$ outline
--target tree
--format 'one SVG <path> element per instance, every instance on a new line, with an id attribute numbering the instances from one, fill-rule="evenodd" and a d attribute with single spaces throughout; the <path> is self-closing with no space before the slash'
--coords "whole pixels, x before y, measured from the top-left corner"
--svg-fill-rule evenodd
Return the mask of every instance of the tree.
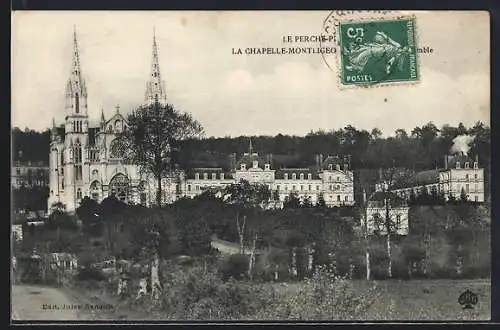
<path id="1" fill-rule="evenodd" d="M 373 140 L 377 140 L 381 138 L 382 134 L 382 131 L 378 128 L 373 128 L 371 132 L 371 136 Z"/>
<path id="2" fill-rule="evenodd" d="M 255 209 L 271 199 L 271 192 L 267 185 L 259 184 L 250 184 L 247 180 L 242 180 L 238 183 L 229 185 L 223 191 L 224 200 L 229 204 L 237 206 L 244 209 L 250 210 Z"/>
<path id="3" fill-rule="evenodd" d="M 157 99 L 154 103 L 139 107 L 128 116 L 127 121 L 127 127 L 118 135 L 112 151 L 122 156 L 125 161 L 138 165 L 144 173 L 152 174 L 157 182 L 157 192 L 156 201 L 158 206 L 161 206 L 162 184 L 162 178 L 169 174 L 171 174 L 175 164 L 175 153 L 179 148 L 180 142 L 190 138 L 200 137 L 203 133 L 203 127 L 187 113 L 181 113 L 170 104 L 162 105 Z"/>
<path id="4" fill-rule="evenodd" d="M 76 214 L 82 222 L 85 227 L 90 226 L 98 222 L 99 218 L 96 214 L 97 210 L 98 212 L 99 204 L 95 200 L 91 199 L 87 196 L 85 196 L 80 203 L 80 206 L 76 210 Z"/>
<path id="5" fill-rule="evenodd" d="M 297 193 L 295 192 L 291 192 L 286 198 L 284 203 L 284 207 L 287 208 L 299 208 L 301 207 L 301 203 Z"/>
<path id="6" fill-rule="evenodd" d="M 326 201 L 325 201 L 323 193 L 320 193 L 316 206 L 319 208 L 323 208 L 326 207 Z"/>

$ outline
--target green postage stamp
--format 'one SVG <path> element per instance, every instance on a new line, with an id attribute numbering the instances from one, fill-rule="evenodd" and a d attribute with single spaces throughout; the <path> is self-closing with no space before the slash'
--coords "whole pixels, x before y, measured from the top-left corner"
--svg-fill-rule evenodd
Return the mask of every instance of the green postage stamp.
<path id="1" fill-rule="evenodd" d="M 417 63 L 417 54 L 415 36 L 415 23 L 414 18 L 397 18 L 399 19 L 376 20 L 361 22 L 351 22 L 339 23 L 338 30 L 340 38 L 340 79 L 343 86 L 368 85 L 381 83 L 412 82 L 419 80 L 419 69 Z"/>

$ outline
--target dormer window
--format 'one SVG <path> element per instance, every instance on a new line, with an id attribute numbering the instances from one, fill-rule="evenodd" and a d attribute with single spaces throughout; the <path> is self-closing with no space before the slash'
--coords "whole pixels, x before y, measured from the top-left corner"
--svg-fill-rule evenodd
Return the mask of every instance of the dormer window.
<path id="1" fill-rule="evenodd" d="M 300 175 L 300 180 L 304 180 L 304 175 L 302 172 Z"/>
<path id="2" fill-rule="evenodd" d="M 478 162 L 474 162 L 474 166 L 473 164 L 474 168 L 474 169 L 478 169 Z"/>
<path id="3" fill-rule="evenodd" d="M 246 170 L 246 164 L 241 164 L 240 167 L 241 170 Z"/>
<path id="4" fill-rule="evenodd" d="M 294 172 L 292 175 L 292 180 L 296 180 L 296 175 Z"/>
<path id="5" fill-rule="evenodd" d="M 287 180 L 288 178 L 288 173 L 284 173 L 284 179 Z"/>
<path id="6" fill-rule="evenodd" d="M 468 169 L 470 168 L 469 163 L 470 162 L 466 162 L 465 164 L 465 168 Z"/>
<path id="7" fill-rule="evenodd" d="M 224 180 L 224 173 L 220 173 L 220 179 L 223 180 Z"/>
<path id="8" fill-rule="evenodd" d="M 310 180 L 312 179 L 312 174 L 310 173 L 309 172 L 307 176 L 309 181 Z"/>
<path id="9" fill-rule="evenodd" d="M 461 165 L 460 167 L 460 162 L 456 162 L 456 169 L 460 169 Z"/>
<path id="10" fill-rule="evenodd" d="M 212 180 L 216 180 L 216 173 L 212 173 Z"/>
<path id="11" fill-rule="evenodd" d="M 195 180 L 199 180 L 199 173 L 195 173 Z"/>
<path id="12" fill-rule="evenodd" d="M 328 170 L 333 170 L 333 165 L 331 164 L 328 165 Z"/>
<path id="13" fill-rule="evenodd" d="M 258 166 L 258 161 L 253 161 L 253 168 L 257 168 Z"/>
<path id="14" fill-rule="evenodd" d="M 340 171 L 340 166 L 338 163 L 336 166 L 336 170 L 339 171 Z"/>
<path id="15" fill-rule="evenodd" d="M 203 179 L 206 180 L 208 179 L 208 174 L 206 173 L 203 174 Z"/>
<path id="16" fill-rule="evenodd" d="M 270 170 L 270 164 L 265 164 L 265 170 Z"/>

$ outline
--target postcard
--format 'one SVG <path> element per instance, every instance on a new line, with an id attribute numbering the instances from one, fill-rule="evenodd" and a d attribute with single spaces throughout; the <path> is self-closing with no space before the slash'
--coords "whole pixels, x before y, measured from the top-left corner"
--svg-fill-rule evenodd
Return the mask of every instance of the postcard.
<path id="1" fill-rule="evenodd" d="M 487 11 L 433 11 L 333 10 L 317 11 L 13 11 L 12 15 L 12 134 L 11 179 L 12 200 L 11 317 L 15 323 L 34 321 L 264 321 L 485 321 L 491 319 L 490 20 Z"/>

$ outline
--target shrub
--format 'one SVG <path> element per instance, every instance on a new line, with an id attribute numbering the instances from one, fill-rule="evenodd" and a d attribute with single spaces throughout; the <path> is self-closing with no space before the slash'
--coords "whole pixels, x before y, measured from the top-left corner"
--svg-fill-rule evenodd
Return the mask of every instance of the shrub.
<path id="1" fill-rule="evenodd" d="M 78 270 L 78 272 L 76 276 L 77 280 L 82 281 L 102 281 L 106 279 L 106 278 L 103 273 L 99 270 L 94 268 L 86 267 L 87 268 L 82 268 Z"/>
<path id="2" fill-rule="evenodd" d="M 166 276 L 162 298 L 164 317 L 168 319 L 185 320 L 223 320 L 238 319 L 243 315 L 252 314 L 260 305 L 257 301 L 252 289 L 248 285 L 231 280 L 225 283 L 215 272 L 207 271 L 200 267 L 195 266 L 191 268 L 183 270 L 179 267 Z"/>
<path id="3" fill-rule="evenodd" d="M 226 280 L 232 277 L 232 278 L 239 279 L 243 278 L 248 270 L 249 264 L 249 260 L 247 255 L 238 254 L 234 254 L 222 260 L 222 261 L 219 267 L 219 271 L 225 281 Z"/>
<path id="4" fill-rule="evenodd" d="M 336 320 L 357 319 L 362 318 L 369 306 L 374 303 L 380 293 L 375 285 L 363 293 L 356 293 L 353 288 L 351 281 L 343 277 L 336 275 L 334 271 L 324 266 L 318 266 L 312 277 L 298 283 L 298 287 L 295 291 L 290 290 L 280 297 L 279 293 L 275 292 L 271 292 L 263 295 L 263 297 L 269 300 L 263 303 L 263 308 L 259 310 L 256 314 L 251 316 L 252 319 L 267 320 Z"/>

